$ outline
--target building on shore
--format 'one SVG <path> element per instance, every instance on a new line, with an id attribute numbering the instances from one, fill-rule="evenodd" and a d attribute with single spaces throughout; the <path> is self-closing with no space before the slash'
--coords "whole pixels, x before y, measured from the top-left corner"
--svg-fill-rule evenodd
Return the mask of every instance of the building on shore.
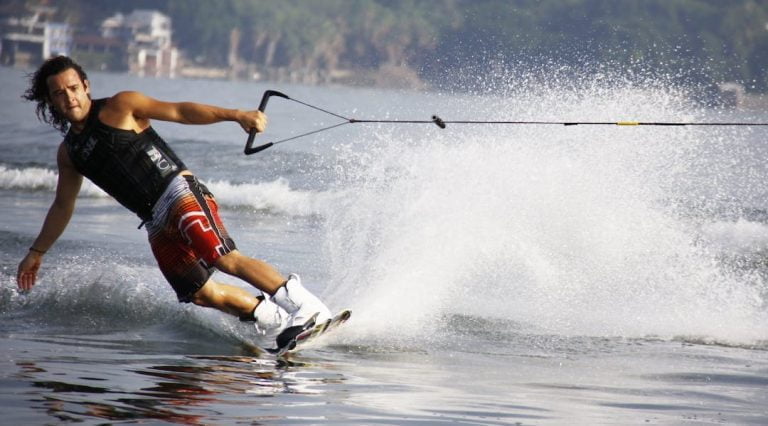
<path id="1" fill-rule="evenodd" d="M 132 73 L 143 76 L 174 77 L 177 72 L 179 60 L 179 50 L 172 45 L 172 27 L 171 18 L 157 10 L 135 10 L 126 16 L 119 12 L 101 23 L 101 35 L 104 40 L 119 40 L 125 48 L 128 70 Z"/>
<path id="2" fill-rule="evenodd" d="M 70 55 L 88 68 L 106 71 L 127 71 L 141 76 L 176 77 L 180 59 L 179 51 L 172 43 L 172 29 L 170 17 L 156 10 L 136 10 L 126 15 L 118 13 L 102 21 L 98 28 L 91 29 L 81 28 L 76 31 L 67 23 L 54 22 L 53 17 L 58 9 L 48 6 L 35 6 L 30 16 L 9 18 L 0 22 L 2 41 L 0 45 L 0 65 L 22 67 L 35 67 L 50 57 L 60 55 Z"/>
<path id="3" fill-rule="evenodd" d="M 0 45 L 0 64 L 7 66 L 26 67 L 35 66 L 51 56 L 62 55 L 69 55 L 73 41 L 71 28 L 67 23 L 53 22 L 52 17 L 57 8 L 46 6 L 38 6 L 33 8 L 30 16 L 18 18 L 14 17 L 2 21 L 2 41 Z"/>

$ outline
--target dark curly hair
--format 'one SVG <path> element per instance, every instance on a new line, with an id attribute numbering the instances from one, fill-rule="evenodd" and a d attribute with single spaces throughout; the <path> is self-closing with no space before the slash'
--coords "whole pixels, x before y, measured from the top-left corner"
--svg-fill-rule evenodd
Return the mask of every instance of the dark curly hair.
<path id="1" fill-rule="evenodd" d="M 74 69 L 78 74 L 82 82 L 88 79 L 84 69 L 70 58 L 65 56 L 57 56 L 49 59 L 44 62 L 37 71 L 29 75 L 30 86 L 21 97 L 27 100 L 36 102 L 36 116 L 42 121 L 51 125 L 63 133 L 67 131 L 69 124 L 67 120 L 60 114 L 59 114 L 49 102 L 49 91 L 47 83 L 47 78 L 65 71 L 69 69 Z"/>

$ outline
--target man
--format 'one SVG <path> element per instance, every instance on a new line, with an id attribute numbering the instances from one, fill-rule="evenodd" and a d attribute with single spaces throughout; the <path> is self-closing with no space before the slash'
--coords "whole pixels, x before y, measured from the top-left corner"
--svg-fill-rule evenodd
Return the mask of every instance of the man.
<path id="1" fill-rule="evenodd" d="M 120 92 L 109 98 L 92 100 L 90 84 L 83 69 L 68 57 L 60 56 L 46 61 L 30 78 L 30 87 L 24 94 L 25 99 L 36 102 L 38 118 L 67 133 L 57 153 L 58 179 L 55 197 L 39 234 L 18 267 L 17 280 L 20 290 L 29 291 L 34 284 L 44 255 L 64 231 L 72 215 L 84 175 L 140 217 L 159 267 L 181 301 L 216 309 L 255 323 L 258 344 L 269 349 L 279 349 L 289 344 L 295 335 L 305 328 L 330 319 L 330 312 L 322 302 L 303 287 L 297 274 L 286 279 L 269 264 L 240 254 L 221 221 L 213 195 L 201 184 L 151 126 L 150 119 L 189 124 L 209 124 L 224 121 L 235 121 L 245 130 L 263 131 L 266 125 L 266 116 L 258 111 L 242 111 L 188 102 L 175 103 L 156 100 L 137 92 Z M 242 288 L 217 282 L 210 278 L 214 268 L 242 279 L 268 295 L 256 297 Z"/>

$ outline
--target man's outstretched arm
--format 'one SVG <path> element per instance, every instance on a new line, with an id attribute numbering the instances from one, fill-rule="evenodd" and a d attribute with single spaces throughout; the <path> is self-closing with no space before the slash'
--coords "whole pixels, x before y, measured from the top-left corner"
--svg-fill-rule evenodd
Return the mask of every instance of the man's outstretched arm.
<path id="1" fill-rule="evenodd" d="M 246 132 L 255 127 L 258 132 L 264 131 L 267 123 L 266 116 L 259 111 L 247 111 L 223 108 L 216 106 L 190 102 L 166 102 L 151 98 L 139 92 L 119 92 L 108 101 L 104 119 L 112 123 L 106 123 L 121 128 L 133 128 L 131 120 L 135 121 L 140 128 L 146 128 L 150 119 L 175 122 L 185 124 L 210 124 L 225 121 L 233 121 L 239 123 Z"/>
<path id="2" fill-rule="evenodd" d="M 76 170 L 70 160 L 63 143 L 59 148 L 57 158 L 59 173 L 55 198 L 49 209 L 41 230 L 24 259 L 20 262 L 17 272 L 17 285 L 23 291 L 29 291 L 35 283 L 44 253 L 51 247 L 67 227 L 73 213 L 77 196 L 81 186 L 83 177 Z"/>

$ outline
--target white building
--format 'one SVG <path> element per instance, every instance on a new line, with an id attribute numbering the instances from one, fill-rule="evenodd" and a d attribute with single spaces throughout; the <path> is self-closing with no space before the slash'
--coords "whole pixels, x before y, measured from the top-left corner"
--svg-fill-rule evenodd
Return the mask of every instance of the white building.
<path id="1" fill-rule="evenodd" d="M 102 37 L 109 39 L 116 38 L 122 40 L 127 46 L 129 70 L 139 75 L 175 77 L 179 57 L 178 50 L 172 46 L 171 38 L 172 32 L 171 18 L 155 10 L 136 10 L 127 15 L 119 13 L 103 21 L 101 25 Z"/>
<path id="2" fill-rule="evenodd" d="M 4 32 L 2 36 L 2 44 L 0 44 L 0 62 L 4 65 L 33 66 L 53 56 L 62 55 L 68 55 L 72 44 L 72 32 L 68 24 L 48 21 L 56 8 L 45 8 L 39 7 L 32 16 L 21 18 L 10 18 L 3 22 Z"/>

